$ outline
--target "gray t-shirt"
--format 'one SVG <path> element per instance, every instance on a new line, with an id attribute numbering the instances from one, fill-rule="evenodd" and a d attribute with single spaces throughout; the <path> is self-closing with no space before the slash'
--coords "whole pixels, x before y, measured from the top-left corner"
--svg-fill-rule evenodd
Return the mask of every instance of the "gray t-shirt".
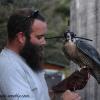
<path id="1" fill-rule="evenodd" d="M 1 53 L 0 56 L 0 100 L 50 100 L 48 92 L 48 90 L 46 82 L 44 78 L 44 72 L 41 72 L 37 73 L 31 70 L 31 69 L 24 61 L 20 56 L 11 50 L 6 48 L 4 48 Z"/>

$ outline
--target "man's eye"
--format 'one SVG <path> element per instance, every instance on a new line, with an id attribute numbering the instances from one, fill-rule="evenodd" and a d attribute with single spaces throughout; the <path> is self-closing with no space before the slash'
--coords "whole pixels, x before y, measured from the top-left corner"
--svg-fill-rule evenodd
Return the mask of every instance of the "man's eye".
<path id="1" fill-rule="evenodd" d="M 41 36 L 37 36 L 37 39 L 41 39 L 43 37 Z"/>
<path id="2" fill-rule="evenodd" d="M 44 37 L 44 35 L 40 35 L 35 37 L 37 37 L 37 39 L 40 39 Z"/>

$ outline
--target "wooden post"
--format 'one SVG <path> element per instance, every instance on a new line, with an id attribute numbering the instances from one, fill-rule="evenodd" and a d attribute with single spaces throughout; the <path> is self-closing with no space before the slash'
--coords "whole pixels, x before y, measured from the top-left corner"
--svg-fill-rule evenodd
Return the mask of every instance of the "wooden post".
<path id="1" fill-rule="evenodd" d="M 99 51 L 100 51 L 100 0 L 71 0 L 71 8 L 70 23 L 71 21 L 70 26 L 71 31 L 75 32 L 78 36 L 83 36 L 89 38 L 93 40 L 93 42 L 88 42 L 91 44 Z M 91 76 L 91 78 L 89 80 L 87 86 L 82 90 L 78 92 L 80 92 L 82 96 L 82 100 L 100 100 L 100 87 L 97 83 L 95 79 Z M 73 69 L 72 67 L 71 69 Z"/>

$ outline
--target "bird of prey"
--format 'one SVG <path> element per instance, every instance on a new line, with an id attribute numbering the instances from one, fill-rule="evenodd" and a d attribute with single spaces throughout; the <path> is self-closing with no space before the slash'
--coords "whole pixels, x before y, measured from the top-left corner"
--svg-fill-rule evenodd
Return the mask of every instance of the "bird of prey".
<path id="1" fill-rule="evenodd" d="M 91 45 L 85 41 L 84 41 L 81 39 L 77 38 L 75 34 L 72 32 L 68 31 L 64 33 L 64 36 L 66 40 L 64 44 L 63 49 L 65 56 L 70 60 L 77 64 L 82 68 L 86 67 L 87 68 L 88 68 L 89 73 L 96 79 L 99 84 L 100 84 L 100 56 L 96 49 Z"/>

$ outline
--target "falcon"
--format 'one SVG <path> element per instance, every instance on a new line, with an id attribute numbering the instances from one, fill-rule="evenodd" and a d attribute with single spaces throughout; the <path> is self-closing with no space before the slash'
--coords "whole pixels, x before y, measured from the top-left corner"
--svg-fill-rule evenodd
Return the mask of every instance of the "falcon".
<path id="1" fill-rule="evenodd" d="M 94 47 L 84 40 L 82 40 L 86 38 L 76 37 L 76 35 L 72 32 L 68 31 L 64 33 L 65 40 L 63 48 L 63 51 L 65 55 L 67 58 L 80 66 L 80 68 L 84 68 L 84 67 L 88 69 L 88 73 L 91 74 L 97 81 L 99 85 L 100 83 L 100 55 Z"/>

